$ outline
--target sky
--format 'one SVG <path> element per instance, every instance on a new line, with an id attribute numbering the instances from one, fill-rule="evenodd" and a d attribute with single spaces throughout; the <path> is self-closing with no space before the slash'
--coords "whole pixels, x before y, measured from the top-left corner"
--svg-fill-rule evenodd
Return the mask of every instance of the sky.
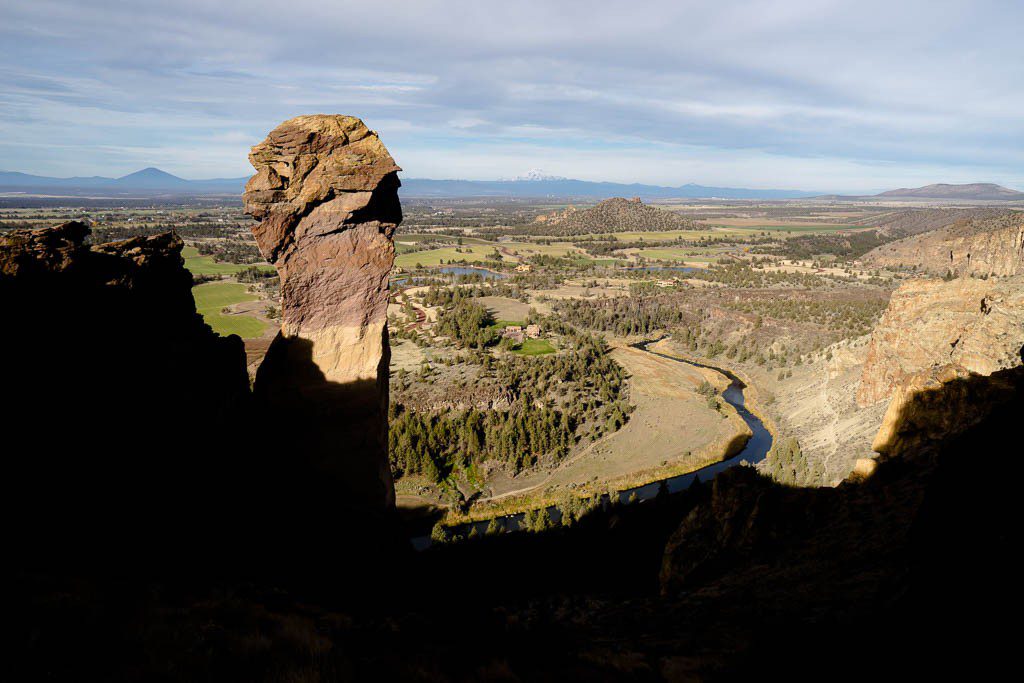
<path id="1" fill-rule="evenodd" d="M 298 114 L 339 113 L 358 116 L 379 134 L 408 177 L 487 179 L 510 178 L 538 168 L 551 175 L 605 181 L 862 192 L 941 182 L 995 182 L 1024 191 L 1024 57 L 1020 42 L 1024 1 L 871 0 L 649 1 L 566 0 L 246 1 L 3 0 L 0 4 L 0 169 L 55 176 L 122 175 L 152 165 L 186 178 L 240 177 L 252 174 L 246 155 L 276 124 Z"/>

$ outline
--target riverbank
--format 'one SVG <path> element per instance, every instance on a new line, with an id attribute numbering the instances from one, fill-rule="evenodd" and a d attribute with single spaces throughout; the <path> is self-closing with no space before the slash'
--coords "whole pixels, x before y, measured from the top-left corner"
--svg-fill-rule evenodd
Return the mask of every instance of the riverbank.
<path id="1" fill-rule="evenodd" d="M 766 425 L 761 416 L 765 412 L 753 401 L 749 408 L 746 404 L 746 393 L 754 394 L 750 385 L 732 370 L 678 357 L 648 348 L 666 340 L 635 343 L 630 347 L 636 351 L 718 374 L 728 381 L 721 395 L 745 429 L 717 442 L 707 444 L 697 457 L 698 466 L 693 466 L 694 461 L 666 463 L 659 467 L 633 472 L 616 479 L 598 482 L 587 482 L 559 491 L 542 490 L 539 494 L 535 489 L 488 504 L 476 505 L 465 513 L 450 512 L 445 521 L 450 525 L 476 524 L 496 517 L 503 518 L 506 528 L 515 528 L 523 511 L 547 508 L 557 514 L 557 507 L 574 498 L 593 498 L 598 495 L 617 496 L 623 501 L 634 495 L 640 500 L 652 499 L 664 482 L 670 492 L 685 490 L 699 477 L 704 482 L 723 470 L 744 462 L 752 464 L 764 459 L 771 448 L 774 433 L 773 424 Z"/>

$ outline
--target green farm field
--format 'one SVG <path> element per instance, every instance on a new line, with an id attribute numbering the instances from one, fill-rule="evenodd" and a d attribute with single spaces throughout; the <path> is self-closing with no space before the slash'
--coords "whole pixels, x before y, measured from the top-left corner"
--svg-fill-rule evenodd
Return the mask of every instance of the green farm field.
<path id="1" fill-rule="evenodd" d="M 198 312 L 203 315 L 205 321 L 216 332 L 221 335 L 236 334 L 245 339 L 259 337 L 263 332 L 265 327 L 263 322 L 253 317 L 244 314 L 226 315 L 221 312 L 222 309 L 233 304 L 257 300 L 258 297 L 248 292 L 243 284 L 231 282 L 214 282 L 196 286 L 192 290 Z"/>
<path id="2" fill-rule="evenodd" d="M 693 255 L 694 249 L 690 248 L 653 248 L 637 250 L 635 254 L 649 260 L 663 260 L 698 263 L 707 263 L 713 260 L 713 256 L 709 254 L 701 254 Z"/>
<path id="3" fill-rule="evenodd" d="M 478 239 L 466 239 L 462 247 L 447 247 L 438 249 L 401 253 L 396 258 L 395 262 L 397 266 L 407 269 L 415 268 L 417 264 L 427 267 L 439 266 L 443 260 L 445 264 L 464 260 L 468 262 L 493 260 L 493 253 L 496 248 L 502 253 L 503 260 L 514 262 L 536 255 L 546 255 L 559 257 L 577 254 L 582 258 L 587 258 L 580 249 L 569 243 L 538 244 L 531 242 L 491 242 Z"/>
<path id="4" fill-rule="evenodd" d="M 186 268 L 195 275 L 233 275 L 251 266 L 247 264 L 236 264 L 224 262 L 216 262 L 213 258 L 200 255 L 197 248 L 188 245 L 181 251 L 184 259 Z M 267 270 L 272 270 L 272 267 L 266 264 L 256 264 Z"/>
<path id="5" fill-rule="evenodd" d="M 464 260 L 468 262 L 492 260 L 492 256 L 495 245 L 491 244 L 485 246 L 468 246 L 459 247 L 460 251 L 456 251 L 456 247 L 452 247 L 398 254 L 395 260 L 395 265 L 407 269 L 412 269 L 419 265 L 430 267 L 441 265 L 442 260 L 446 264 L 452 261 L 459 261 Z"/>
<path id="6" fill-rule="evenodd" d="M 775 232 L 798 233 L 802 234 L 827 233 L 858 229 L 864 230 L 865 226 L 842 224 L 784 223 L 767 222 L 766 224 L 760 225 L 730 226 L 716 226 L 723 230 L 753 233 L 766 232 Z"/>

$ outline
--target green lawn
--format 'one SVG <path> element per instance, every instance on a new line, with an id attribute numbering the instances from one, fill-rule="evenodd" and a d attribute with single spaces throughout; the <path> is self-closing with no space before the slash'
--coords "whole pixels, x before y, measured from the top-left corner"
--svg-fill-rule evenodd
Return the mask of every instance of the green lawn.
<path id="1" fill-rule="evenodd" d="M 554 353 L 555 349 L 549 341 L 545 339 L 525 339 L 521 345 L 512 352 L 526 356 L 533 356 Z"/>
<path id="2" fill-rule="evenodd" d="M 233 275 L 242 270 L 248 268 L 251 264 L 236 264 L 224 262 L 216 262 L 210 257 L 200 255 L 196 247 L 187 246 L 182 249 L 182 255 L 184 259 L 186 268 L 195 275 Z M 265 264 L 256 264 L 265 270 L 273 271 L 273 267 Z"/>
<path id="3" fill-rule="evenodd" d="M 499 332 L 503 331 L 505 327 L 510 326 L 516 326 L 525 327 L 525 321 L 518 321 L 499 319 L 494 322 L 490 327 L 492 329 Z"/>
<path id="4" fill-rule="evenodd" d="M 214 282 L 197 286 L 192 289 L 198 312 L 203 315 L 205 321 L 217 333 L 224 336 L 236 334 L 243 338 L 258 338 L 264 331 L 264 322 L 247 315 L 223 315 L 220 310 L 232 304 L 257 300 L 258 297 L 246 291 L 246 285 L 232 282 Z"/>

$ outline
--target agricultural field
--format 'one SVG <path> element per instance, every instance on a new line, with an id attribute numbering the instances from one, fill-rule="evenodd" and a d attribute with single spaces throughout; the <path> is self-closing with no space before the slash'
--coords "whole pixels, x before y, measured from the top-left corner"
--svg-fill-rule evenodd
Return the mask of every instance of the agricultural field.
<path id="1" fill-rule="evenodd" d="M 260 337 L 264 332 L 265 326 L 263 322 L 249 314 L 229 312 L 232 306 L 246 302 L 257 301 L 259 297 L 248 292 L 246 285 L 236 282 L 212 282 L 193 287 L 193 293 L 197 309 L 214 331 L 223 336 L 236 334 L 244 339 Z M 226 313 L 224 309 L 229 309 Z"/>
<path id="2" fill-rule="evenodd" d="M 694 253 L 695 250 L 691 248 L 653 248 L 649 249 L 630 250 L 630 253 L 648 260 L 657 260 L 674 261 L 696 265 L 708 264 L 715 257 L 708 253 Z"/>
<path id="3" fill-rule="evenodd" d="M 408 270 L 421 266 L 426 267 L 433 267 L 457 261 L 465 261 L 469 262 L 494 260 L 493 252 L 496 245 L 490 244 L 486 246 L 478 245 L 455 247 L 448 247 L 436 249 L 414 251 L 398 254 L 395 260 L 395 266 Z"/>
<path id="4" fill-rule="evenodd" d="M 198 249 L 193 246 L 185 246 L 181 252 L 184 259 L 186 268 L 195 275 L 234 275 L 247 268 L 251 267 L 251 264 L 239 264 L 227 262 L 217 262 L 212 257 L 200 255 Z M 268 264 L 259 264 L 260 269 L 273 273 L 273 267 Z"/>
<path id="5" fill-rule="evenodd" d="M 570 243 L 562 243 L 542 244 L 524 241 L 490 241 L 477 238 L 461 238 L 464 244 L 457 246 L 450 246 L 434 249 L 419 249 L 413 244 L 400 244 L 408 236 L 399 234 L 399 252 L 396 258 L 396 266 L 409 270 L 419 265 L 425 267 L 433 267 L 454 262 L 497 261 L 495 251 L 499 252 L 502 261 L 517 263 L 531 256 L 544 255 L 558 257 L 572 256 L 583 259 L 590 259 L 585 252 Z M 430 236 L 434 241 L 440 236 Z"/>

